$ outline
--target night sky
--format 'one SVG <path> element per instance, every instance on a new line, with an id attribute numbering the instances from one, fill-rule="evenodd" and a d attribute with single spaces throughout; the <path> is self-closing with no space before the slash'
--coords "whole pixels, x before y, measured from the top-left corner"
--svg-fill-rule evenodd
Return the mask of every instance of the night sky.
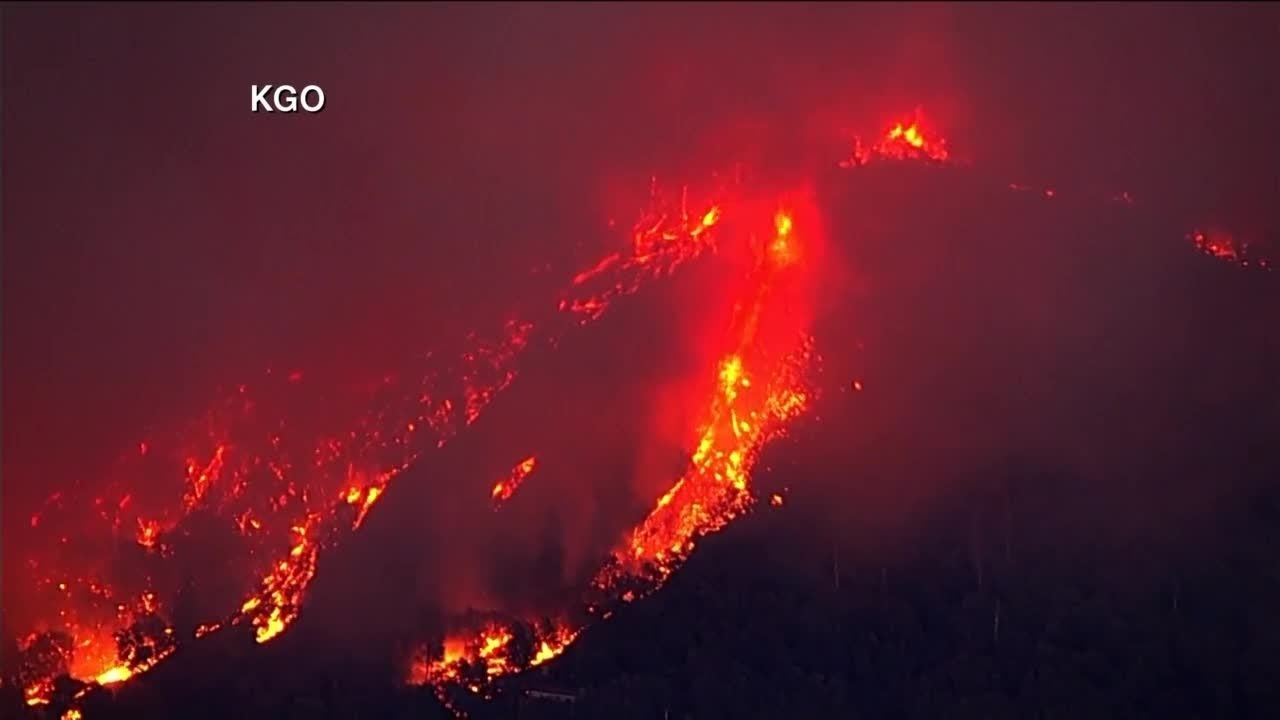
<path id="1" fill-rule="evenodd" d="M 795 152 L 840 156 L 845 129 L 876 128 L 921 105 L 963 158 L 994 176 L 1102 191 L 1130 190 L 1179 227 L 1214 221 L 1256 235 L 1276 232 L 1280 169 L 1280 12 L 1265 4 L 893 5 L 542 5 L 7 5 L 3 11 L 3 503 L 5 586 L 20 578 L 11 535 L 51 492 L 78 484 L 91 488 L 102 469 L 147 432 L 198 412 L 215 390 L 270 367 L 350 380 L 493 317 L 536 291 L 545 291 L 617 239 L 599 231 L 606 219 L 633 214 L 652 174 L 683 179 L 740 159 L 785 165 Z M 251 115 L 249 85 L 257 83 L 319 84 L 328 101 L 319 115 Z"/>

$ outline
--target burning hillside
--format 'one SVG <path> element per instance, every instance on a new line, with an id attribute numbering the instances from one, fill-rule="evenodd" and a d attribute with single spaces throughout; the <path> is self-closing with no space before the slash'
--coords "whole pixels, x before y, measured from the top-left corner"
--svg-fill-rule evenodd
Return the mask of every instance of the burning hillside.
<path id="1" fill-rule="evenodd" d="M 258 402 L 250 385 L 240 385 L 187 435 L 162 443 L 144 440 L 118 471 L 123 480 L 108 485 L 112 494 L 84 499 L 60 492 L 51 496 L 44 511 L 31 517 L 30 528 L 52 545 L 47 557 L 33 557 L 27 562 L 53 613 L 22 639 L 21 676 L 30 705 L 46 704 L 53 677 L 66 673 L 84 682 L 115 683 L 144 671 L 184 643 L 228 625 L 251 624 L 260 643 L 276 638 L 295 619 L 324 549 L 360 526 L 392 480 L 428 450 L 439 447 L 477 419 L 490 402 L 515 380 L 515 361 L 532 341 L 554 342 L 559 332 L 599 318 L 614 298 L 637 290 L 646 278 L 661 277 L 709 248 L 718 210 L 713 203 L 691 217 L 684 198 L 672 203 L 654 188 L 653 205 L 639 218 L 629 250 L 613 254 L 574 278 L 558 306 L 537 321 L 511 320 L 495 336 L 470 335 L 462 353 L 431 366 L 388 374 L 361 392 L 372 410 L 354 416 L 347 430 L 319 434 L 302 419 L 272 415 L 305 388 L 303 373 L 269 374 L 265 386 L 271 402 Z M 245 593 L 234 610 L 174 628 L 171 612 L 183 593 L 183 549 L 211 524 L 231 537 L 241 563 L 226 563 L 255 574 L 232 579 Z M 165 487 L 164 476 L 177 479 L 173 500 L 138 498 L 131 487 Z M 98 576 L 130 563 L 143 564 L 144 570 L 124 577 L 131 585 Z M 134 636 L 159 649 L 139 654 L 131 650 Z M 96 545 L 119 549 L 106 557 L 89 549 Z M 79 566 L 85 557 L 94 559 L 90 571 Z"/>
<path id="2" fill-rule="evenodd" d="M 711 393 L 702 426 L 695 429 L 688 468 L 657 501 L 650 514 L 633 529 L 592 581 L 591 594 L 597 598 L 570 614 L 579 624 L 591 615 L 608 618 L 613 605 L 633 601 L 659 587 L 693 549 L 697 537 L 718 530 L 756 502 L 748 481 L 762 446 L 811 405 L 812 388 L 805 379 L 815 351 L 804 322 L 805 273 L 796 265 L 808 246 L 811 252 L 822 239 L 813 223 L 797 225 L 796 217 L 812 218 L 812 208 L 799 213 L 786 207 L 776 211 L 753 242 L 741 244 L 754 255 L 754 268 L 745 280 L 722 345 L 725 354 L 706 380 Z M 535 666 L 555 657 L 580 634 L 581 625 L 486 618 L 480 627 L 460 630 L 435 647 L 423 646 L 410 661 L 409 682 L 438 685 L 442 701 L 451 704 L 450 685 L 486 694 L 491 680 Z M 512 478 L 523 477 L 534 464 L 526 460 L 513 471 Z M 494 486 L 496 495 L 520 483 L 509 480 Z M 731 215 L 736 208 L 731 202 L 724 210 Z"/>
<path id="3" fill-rule="evenodd" d="M 408 683 L 434 686 L 441 700 L 452 706 L 456 692 L 489 695 L 496 679 L 547 663 L 565 650 L 590 623 L 607 620 L 617 608 L 658 590 L 689 556 L 702 536 L 719 531 L 762 499 L 752 480 L 763 448 L 816 406 L 819 390 L 813 379 L 823 338 L 812 335 L 816 296 L 820 296 L 825 212 L 807 187 L 769 195 L 739 176 L 734 182 L 715 182 L 711 192 L 665 191 L 655 183 L 625 246 L 568 277 L 559 296 L 469 336 L 454 351 L 403 364 L 356 388 L 316 384 L 304 370 L 277 371 L 235 388 L 189 429 L 146 436 L 123 458 L 104 491 L 84 497 L 70 488 L 54 493 L 26 529 L 43 548 L 25 560 L 41 612 L 22 633 L 15 677 L 30 707 L 50 705 L 60 676 L 99 686 L 120 683 L 151 669 L 191 643 L 231 626 L 251 626 L 258 644 L 286 633 L 307 606 L 308 591 L 330 550 L 361 529 L 397 481 L 468 428 L 518 379 L 526 355 L 552 352 L 569 333 L 605 317 L 612 304 L 700 260 L 735 263 L 744 271 L 717 301 L 733 310 L 715 337 L 673 337 L 670 342 L 709 345 L 716 362 L 702 369 L 697 425 L 685 428 L 684 467 L 617 541 L 581 592 L 556 618 L 511 616 L 504 608 L 453 620 L 445 637 L 421 638 L 406 661 Z M 947 143 L 918 112 L 887 127 L 874 143 L 857 140 L 839 167 L 854 173 L 871 164 L 902 162 L 948 165 L 953 157 Z M 476 496 L 500 514 L 551 471 L 536 447 Z M 1215 258 L 1269 270 L 1268 261 L 1221 231 L 1189 235 L 1196 247 Z M 1064 201 L 1056 189 L 1035 190 L 1045 200 Z M 1133 205 L 1128 191 L 1108 197 Z M 861 391 L 862 378 L 840 382 Z M 309 412 L 318 405 L 346 412 Z M 783 505 L 776 493 L 766 502 Z"/>

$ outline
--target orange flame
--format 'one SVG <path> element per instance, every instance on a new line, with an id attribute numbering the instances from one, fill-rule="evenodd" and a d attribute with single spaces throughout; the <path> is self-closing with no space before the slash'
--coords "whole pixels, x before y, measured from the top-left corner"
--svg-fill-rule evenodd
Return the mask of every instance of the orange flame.
<path id="1" fill-rule="evenodd" d="M 688 190 L 682 192 L 680 209 L 671 209 L 662 196 L 655 180 L 651 186 L 650 208 L 644 212 L 632 229 L 631 255 L 625 257 L 619 253 L 610 254 L 588 270 L 580 272 L 573 278 L 572 287 L 584 286 L 607 275 L 614 284 L 586 296 L 564 297 L 559 306 L 562 311 L 582 316 L 582 323 L 598 319 L 616 297 L 634 292 L 646 281 L 668 275 L 687 262 L 698 257 L 714 243 L 713 230 L 721 218 L 721 206 L 713 202 L 695 219 L 688 213 Z"/>
<path id="2" fill-rule="evenodd" d="M 940 163 L 948 161 L 951 157 L 947 142 L 944 138 L 933 135 L 926 127 L 922 111 L 918 109 L 912 117 L 896 122 L 885 131 L 878 142 L 869 147 L 865 146 L 860 138 L 855 137 L 853 150 L 849 158 L 840 162 L 841 167 L 848 168 L 865 166 L 874 159 L 921 160 Z"/>
<path id="3" fill-rule="evenodd" d="M 541 631 L 531 625 L 519 626 L 530 634 L 531 645 L 527 650 L 527 657 L 518 659 L 513 656 L 516 625 L 491 621 L 474 633 L 451 636 L 445 640 L 440 657 L 430 658 L 422 651 L 411 660 L 407 680 L 412 684 L 427 684 L 466 683 L 466 687 L 473 692 L 482 692 L 481 683 L 529 667 L 540 665 L 558 656 L 577 636 L 578 632 L 563 625 L 556 625 Z"/>
<path id="4" fill-rule="evenodd" d="M 530 456 L 515 465 L 507 478 L 499 481 L 492 487 L 491 494 L 495 511 L 503 503 L 510 499 L 526 478 L 537 468 L 537 456 Z"/>
<path id="5" fill-rule="evenodd" d="M 799 259 L 793 214 L 783 211 L 773 216 L 773 237 L 764 247 L 743 308 L 735 317 L 729 336 L 734 350 L 723 357 L 716 370 L 717 383 L 708 418 L 691 453 L 690 468 L 657 502 L 654 511 L 633 530 L 608 565 L 597 574 L 592 586 L 625 603 L 639 598 L 629 580 L 649 580 L 649 590 L 656 589 L 692 550 L 695 538 L 718 530 L 750 507 L 749 477 L 762 445 L 780 433 L 785 422 L 804 411 L 811 396 L 803 381 L 805 365 L 812 354 L 812 340 L 804 336 L 799 347 L 770 369 L 757 343 L 767 299 L 780 274 Z M 510 650 L 514 627 L 531 628 L 527 623 L 489 624 L 472 633 L 448 638 L 437 658 L 422 649 L 410 663 L 409 682 L 435 685 L 441 701 L 450 704 L 444 688 L 451 685 L 484 694 L 491 678 L 541 664 L 559 655 L 581 630 L 563 627 L 535 637 L 536 652 L 518 658 Z M 495 498 L 508 496 L 519 483 L 508 480 L 497 483 L 491 492 Z M 523 477 L 537 462 L 531 457 L 513 469 L 512 478 Z M 781 497 L 774 495 L 770 502 L 780 505 Z"/>

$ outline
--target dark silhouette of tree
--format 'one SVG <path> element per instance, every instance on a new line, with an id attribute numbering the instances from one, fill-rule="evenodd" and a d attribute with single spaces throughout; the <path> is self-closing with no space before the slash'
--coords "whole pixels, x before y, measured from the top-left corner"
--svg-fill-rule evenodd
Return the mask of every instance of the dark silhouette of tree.
<path id="1" fill-rule="evenodd" d="M 17 682 L 25 688 L 43 678 L 52 678 L 66 673 L 73 648 L 73 639 L 67 634 L 60 631 L 51 631 L 37 634 L 18 655 Z"/>

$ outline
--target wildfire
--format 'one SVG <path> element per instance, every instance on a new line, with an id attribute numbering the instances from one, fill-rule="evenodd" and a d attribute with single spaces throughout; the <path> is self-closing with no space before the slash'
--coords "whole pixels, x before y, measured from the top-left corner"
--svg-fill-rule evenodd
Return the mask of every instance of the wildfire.
<path id="1" fill-rule="evenodd" d="M 816 348 L 802 320 L 772 301 L 778 289 L 797 283 L 812 259 L 816 228 L 789 209 L 754 215 L 736 186 L 723 186 L 693 202 L 686 187 L 674 199 L 655 182 L 625 245 L 571 276 L 553 302 L 504 322 L 489 334 L 469 334 L 457 351 L 402 365 L 340 402 L 357 408 L 329 425 L 287 411 L 297 399 L 319 395 L 312 373 L 294 369 L 237 386 L 182 433 L 152 436 L 131 446 L 104 493 L 91 499 L 55 493 L 29 521 L 30 531 L 43 533 L 53 551 L 27 562 L 50 614 L 22 639 L 19 678 L 28 705 L 48 704 L 59 676 L 105 685 L 125 682 L 171 656 L 181 645 L 231 625 L 248 625 L 260 644 L 278 637 L 298 618 L 323 552 L 362 525 L 396 479 L 429 452 L 444 445 L 473 423 L 516 378 L 520 359 L 536 338 L 551 346 L 566 331 L 601 318 L 615 301 L 738 239 L 755 253 L 755 264 L 740 295 L 715 366 L 706 368 L 707 400 L 701 422 L 690 429 L 687 467 L 619 543 L 586 590 L 586 610 L 607 619 L 609 603 L 631 602 L 656 589 L 686 560 L 700 538 L 723 528 L 754 505 L 751 479 L 763 448 L 810 408 L 815 396 L 806 379 Z M 196 626 L 192 637 L 178 638 L 166 616 L 179 588 L 110 582 L 74 568 L 75 560 L 117 540 L 157 569 L 173 561 L 174 541 L 197 516 L 210 518 L 243 541 L 245 552 L 238 602 Z M 495 679 L 547 662 L 561 654 L 579 635 L 583 625 L 488 617 L 417 653 L 410 664 L 409 681 L 437 686 L 442 701 L 446 684 L 484 695 Z M 840 166 L 855 169 L 881 159 L 949 163 L 952 149 L 918 112 L 886 127 L 874 143 L 855 138 L 851 154 Z M 1196 230 L 1187 237 L 1198 250 L 1223 261 L 1269 269 L 1268 260 L 1249 256 L 1249 246 L 1224 233 Z M 494 510 L 511 499 L 540 463 L 531 454 L 490 488 Z M 1057 199 L 1055 188 L 1016 184 L 1009 189 Z M 757 233 L 749 239 L 731 237 L 739 217 Z M 781 317 L 786 333 L 763 334 L 761 328 Z M 141 490 L 159 485 L 169 489 L 164 498 L 145 497 Z M 1131 206 L 1134 197 L 1127 191 L 1106 200 Z M 783 494 L 771 494 L 769 505 L 783 506 Z M 864 389 L 860 378 L 849 385 L 854 393 Z M 80 717 L 73 707 L 63 718 Z"/>
<path id="2" fill-rule="evenodd" d="M 922 161 L 932 163 L 948 163 L 952 158 L 947 140 L 933 133 L 926 123 L 922 111 L 918 108 L 913 115 L 890 125 L 877 141 L 869 145 L 855 135 L 852 151 L 848 157 L 838 163 L 839 167 L 848 169 L 863 167 L 878 159 Z M 1273 267 L 1272 259 L 1249 253 L 1249 243 L 1238 241 L 1226 232 L 1197 229 L 1188 234 L 1187 239 L 1197 250 L 1214 258 L 1243 267 L 1270 271 Z M 1056 200 L 1061 197 L 1059 190 L 1052 187 L 1015 182 L 1007 184 L 1007 188 L 1016 193 L 1036 195 L 1045 200 Z M 1133 206 L 1136 202 L 1134 193 L 1126 190 L 1091 198 L 1099 204 Z"/>
<path id="3" fill-rule="evenodd" d="M 225 526 L 245 539 L 250 549 L 244 566 L 257 576 L 247 576 L 245 598 L 229 616 L 206 619 L 187 642 L 228 624 L 250 623 L 260 643 L 280 636 L 298 616 L 322 551 L 344 532 L 358 529 L 394 479 L 427 452 L 443 445 L 479 417 L 486 407 L 516 379 L 516 363 L 532 339 L 535 321 L 514 318 L 495 335 L 471 334 L 460 354 L 435 356 L 428 367 L 385 376 L 360 403 L 370 408 L 342 427 L 313 432 L 277 413 L 284 399 L 309 389 L 303 371 L 271 374 L 258 385 L 240 384 L 185 433 L 171 439 L 158 435 L 138 443 L 107 492 L 89 505 L 99 525 L 76 523 L 89 543 L 127 532 L 141 551 L 166 560 L 173 554 L 165 539 L 198 510 L 227 520 Z M 169 656 L 179 643 L 159 615 L 165 610 L 157 601 L 141 611 L 114 599 L 130 592 L 72 572 L 58 573 L 57 563 L 37 564 L 31 568 L 45 578 L 39 584 L 57 592 L 49 606 L 56 614 L 53 633 L 37 632 L 20 662 L 25 668 L 21 683 L 34 703 L 48 698 L 53 678 L 63 673 L 86 682 L 121 682 Z M 538 321 L 544 340 L 554 341 L 558 333 L 599 318 L 615 299 L 637 291 L 647 280 L 665 276 L 712 246 L 721 208 L 713 201 L 691 216 L 687 189 L 675 205 L 653 182 L 650 205 L 634 226 L 629 251 L 610 255 L 572 278 L 556 309 Z M 182 488 L 171 506 L 141 503 L 125 483 L 159 475 L 182 478 Z M 30 521 L 32 530 L 46 531 L 51 513 L 76 511 L 75 499 L 56 492 Z M 162 650 L 138 656 L 115 636 L 124 631 Z M 70 558 L 64 548 L 75 538 L 51 536 L 60 558 Z M 183 459 L 178 473 L 165 463 L 176 454 Z M 513 474 L 509 492 L 529 473 L 521 470 Z M 421 377 L 417 383 L 399 380 L 407 375 Z M 170 598 L 177 587 L 162 590 Z"/>
<path id="4" fill-rule="evenodd" d="M 125 666 L 116 666 L 98 675 L 94 680 L 101 685 L 108 685 L 124 681 L 133 676 L 134 671 Z"/>
<path id="5" fill-rule="evenodd" d="M 319 548 L 310 536 L 314 525 L 318 523 L 319 516 L 312 515 L 308 524 L 294 527 L 295 541 L 290 550 L 288 559 L 281 560 L 262 580 L 260 592 L 246 600 L 240 608 L 242 615 L 248 617 L 256 630 L 256 641 L 264 644 L 278 635 L 297 617 L 303 592 L 315 574 Z"/>
<path id="6" fill-rule="evenodd" d="M 149 521 L 138 518 L 138 526 L 137 541 L 139 545 L 150 550 L 156 547 L 161 528 L 157 521 Z"/>
<path id="7" fill-rule="evenodd" d="M 950 153 L 946 139 L 934 135 L 927 129 L 922 111 L 918 109 L 912 117 L 896 122 L 886 130 L 878 141 L 867 147 L 860 138 L 855 137 L 853 150 L 849 158 L 840 163 L 840 167 L 862 167 L 875 159 L 920 160 L 942 163 L 950 160 Z"/>
<path id="8" fill-rule="evenodd" d="M 537 460 L 536 456 L 530 456 L 515 465 L 507 478 L 499 481 L 492 487 L 491 494 L 495 511 L 503 503 L 510 499 L 522 483 L 537 468 Z"/>
<path id="9" fill-rule="evenodd" d="M 344 503 L 357 508 L 356 518 L 352 521 L 352 529 L 357 529 L 362 525 L 370 510 L 380 497 L 392 478 L 390 473 L 376 479 L 376 483 L 367 487 L 351 486 L 341 495 Z"/>
<path id="10" fill-rule="evenodd" d="M 188 491 L 184 499 L 184 504 L 187 510 L 193 509 L 202 501 L 210 486 L 218 480 L 223 469 L 227 448 L 226 444 L 220 444 L 216 448 L 211 459 L 202 467 L 197 459 L 193 458 L 188 459 L 186 465 L 186 474 L 188 486 Z"/>
<path id="11" fill-rule="evenodd" d="M 715 368 L 716 388 L 690 454 L 689 467 L 656 502 L 654 508 L 627 536 L 593 580 L 587 610 L 606 620 L 613 612 L 596 601 L 602 593 L 606 603 L 634 601 L 661 586 L 692 552 L 697 539 L 724 527 L 754 504 L 749 481 L 764 444 L 784 432 L 788 422 L 807 411 L 814 397 L 805 380 L 805 372 L 814 355 L 814 340 L 805 334 L 791 352 L 772 362 L 757 344 L 758 332 L 772 287 L 801 257 L 793 214 L 783 211 L 774 216 L 772 239 L 760 246 L 759 266 L 730 332 L 731 348 Z M 478 631 L 449 638 L 434 659 L 422 652 L 411 665 L 410 682 L 433 684 L 448 706 L 444 687 L 451 684 L 484 694 L 489 679 L 535 665 L 557 655 L 578 635 L 576 630 L 553 642 L 543 641 L 535 656 L 510 651 L 519 623 L 490 624 Z M 649 215 L 635 226 L 632 268 L 645 268 L 651 257 L 665 252 L 672 268 L 710 246 L 703 234 L 720 223 L 725 207 L 717 203 L 694 223 L 686 210 L 670 225 L 672 214 Z M 928 130 L 920 113 L 889 127 L 878 141 L 868 146 L 856 139 L 852 158 L 840 165 L 859 168 L 874 159 L 912 160 L 943 164 L 952 158 L 947 141 Z M 497 482 L 491 492 L 495 502 L 508 499 L 535 464 L 532 457 L 514 469 L 509 479 Z M 575 287 L 623 264 L 621 256 L 611 256 L 574 278 Z M 594 318 L 604 309 L 597 296 L 588 301 L 563 301 L 560 308 Z M 1107 200 L 1132 206 L 1133 196 L 1126 191 Z M 1045 187 L 1034 192 L 1045 199 L 1058 198 L 1058 190 Z M 768 497 L 769 505 L 783 507 L 784 496 L 776 493 Z M 851 380 L 851 391 L 864 391 L 862 379 Z M 1194 239 L 1198 246 L 1213 249 L 1201 234 Z M 1010 185 L 1014 191 L 1032 190 L 1028 186 Z"/>
<path id="12" fill-rule="evenodd" d="M 479 631 L 451 636 L 445 639 L 437 653 L 431 654 L 425 648 L 411 660 L 407 681 L 413 684 L 427 684 L 436 685 L 455 684 L 477 693 L 482 692 L 493 679 L 544 663 L 560 655 L 577 636 L 579 632 L 563 624 L 539 624 L 489 620 Z"/>
<path id="13" fill-rule="evenodd" d="M 762 445 L 779 433 L 784 423 L 804 412 L 810 397 L 803 384 L 803 369 L 812 352 L 811 340 L 805 339 L 798 350 L 783 363 L 766 382 L 756 384 L 743 368 L 741 354 L 735 353 L 722 360 L 720 372 L 721 387 L 708 412 L 709 418 L 692 455 L 690 468 L 657 502 L 653 512 L 632 532 L 625 549 L 615 554 L 614 562 L 598 574 L 595 583 L 601 589 L 613 589 L 622 575 L 639 576 L 660 582 L 672 573 L 693 548 L 695 537 L 719 530 L 751 505 L 747 482 Z"/>
<path id="14" fill-rule="evenodd" d="M 63 612 L 59 631 L 32 632 L 20 640 L 19 647 L 21 659 L 17 677 L 28 705 L 44 705 L 51 701 L 56 676 L 65 675 L 84 681 L 105 685 L 120 682 L 146 671 L 172 653 L 176 646 L 174 632 L 160 616 L 160 605 L 154 593 L 147 591 L 132 600 L 115 601 L 113 621 L 94 622 L 73 612 Z M 58 582 L 57 586 L 66 597 L 73 597 L 83 587 L 85 591 L 96 592 L 98 600 L 104 602 L 113 598 L 110 590 L 95 582 L 74 583 Z"/>
<path id="15" fill-rule="evenodd" d="M 774 214 L 772 239 L 766 244 L 727 334 L 732 349 L 717 365 L 715 388 L 705 422 L 692 449 L 690 467 L 658 501 L 654 510 L 629 534 L 625 542 L 593 580 L 592 588 L 617 601 L 630 602 L 659 586 L 692 551 L 696 537 L 715 532 L 752 505 L 748 479 L 763 445 L 782 431 L 785 422 L 804 412 L 811 395 L 804 382 L 805 367 L 812 354 L 812 338 L 802 336 L 797 347 L 772 364 L 758 341 L 770 293 L 798 257 L 793 214 L 785 211 Z M 443 703 L 453 707 L 446 688 L 454 685 L 484 695 L 493 678 L 540 664 L 557 656 L 581 631 L 562 626 L 541 634 L 520 623 L 496 623 L 489 621 L 477 631 L 447 638 L 437 654 L 423 648 L 410 663 L 409 682 L 434 685 Z M 494 498 L 510 495 L 519 482 L 506 479 L 493 487 Z M 532 456 L 514 468 L 511 478 L 522 478 L 537 464 Z M 533 640 L 519 645 L 513 640 L 519 634 Z M 782 497 L 774 495 L 770 502 L 778 506 Z"/>

